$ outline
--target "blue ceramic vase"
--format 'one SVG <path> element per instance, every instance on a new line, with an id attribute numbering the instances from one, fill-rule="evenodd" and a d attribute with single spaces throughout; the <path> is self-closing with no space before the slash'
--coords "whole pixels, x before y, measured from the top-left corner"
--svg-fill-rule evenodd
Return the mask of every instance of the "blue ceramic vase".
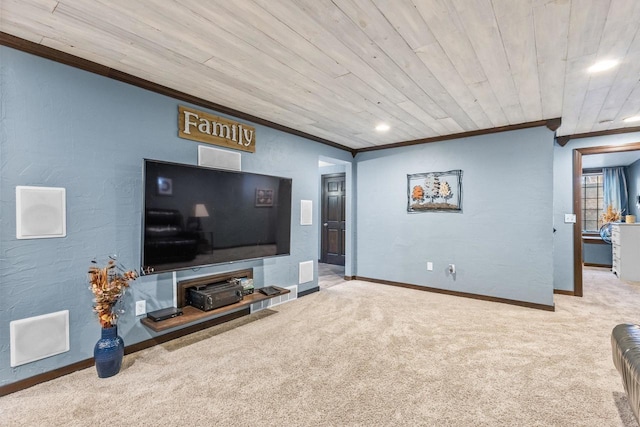
<path id="1" fill-rule="evenodd" d="M 121 367 L 124 354 L 124 343 L 121 337 L 117 333 L 117 326 L 112 326 L 111 328 L 101 328 L 101 338 L 96 344 L 94 348 L 94 356 L 95 364 L 99 378 L 105 378 L 113 376 L 117 374 Z"/>

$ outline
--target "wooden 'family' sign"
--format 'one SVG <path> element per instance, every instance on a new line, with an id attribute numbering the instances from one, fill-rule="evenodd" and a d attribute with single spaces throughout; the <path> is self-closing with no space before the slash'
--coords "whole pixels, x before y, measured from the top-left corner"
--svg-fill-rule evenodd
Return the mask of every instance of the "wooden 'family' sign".
<path id="1" fill-rule="evenodd" d="M 206 113 L 183 106 L 179 106 L 179 115 L 178 119 L 179 133 L 179 137 L 192 140 L 250 152 L 255 152 L 255 128 L 251 126 Z"/>

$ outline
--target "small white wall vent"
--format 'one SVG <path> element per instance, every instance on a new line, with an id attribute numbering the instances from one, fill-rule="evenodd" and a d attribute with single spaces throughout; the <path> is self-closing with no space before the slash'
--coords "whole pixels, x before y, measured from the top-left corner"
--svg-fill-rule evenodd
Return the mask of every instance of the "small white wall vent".
<path id="1" fill-rule="evenodd" d="M 267 308 L 276 306 L 297 299 L 298 287 L 295 285 L 285 288 L 290 290 L 290 293 L 284 294 L 276 297 L 261 301 L 257 303 L 252 304 L 251 308 L 251 312 L 253 313 Z"/>
<path id="2" fill-rule="evenodd" d="M 20 186 L 16 186 L 16 239 L 54 238 L 66 236 L 66 192 L 64 188 Z"/>
<path id="3" fill-rule="evenodd" d="M 299 263 L 299 284 L 301 284 L 313 281 L 314 277 L 314 268 L 313 261 L 307 261 Z"/>
<path id="4" fill-rule="evenodd" d="M 69 351 L 70 347 L 69 334 L 69 311 L 65 310 L 57 312 L 23 319 L 10 321 L 10 366 L 14 367 L 28 363 L 65 352 Z"/>
<path id="5" fill-rule="evenodd" d="M 208 147 L 203 145 L 198 145 L 198 165 L 201 166 L 213 168 L 237 171 L 241 171 L 241 153 Z"/>
<path id="6" fill-rule="evenodd" d="M 297 299 L 298 287 L 296 286 L 292 286 L 290 287 L 285 287 L 291 291 L 289 293 L 281 295 L 275 298 L 270 299 L 270 306 L 276 306 Z"/>
<path id="7" fill-rule="evenodd" d="M 312 225 L 312 216 L 313 212 L 312 205 L 312 201 L 310 200 L 301 200 L 301 212 L 300 225 Z"/>

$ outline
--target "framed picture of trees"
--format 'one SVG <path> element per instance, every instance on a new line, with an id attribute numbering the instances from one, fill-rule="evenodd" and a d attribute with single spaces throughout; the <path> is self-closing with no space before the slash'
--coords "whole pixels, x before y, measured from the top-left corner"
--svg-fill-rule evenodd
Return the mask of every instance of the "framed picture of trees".
<path id="1" fill-rule="evenodd" d="M 408 198 L 407 211 L 411 213 L 418 212 L 461 212 L 462 178 L 462 170 L 453 170 L 445 172 L 435 172 L 412 174 L 407 174 L 408 190 Z"/>

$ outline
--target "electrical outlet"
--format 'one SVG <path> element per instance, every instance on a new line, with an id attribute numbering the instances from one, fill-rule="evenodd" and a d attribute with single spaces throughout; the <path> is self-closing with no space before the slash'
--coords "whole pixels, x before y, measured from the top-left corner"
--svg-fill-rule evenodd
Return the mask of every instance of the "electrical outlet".
<path id="1" fill-rule="evenodd" d="M 135 314 L 136 316 L 140 316 L 146 314 L 146 300 L 141 300 L 136 302 L 135 310 Z"/>
<path id="2" fill-rule="evenodd" d="M 576 215 L 574 214 L 565 214 L 564 222 L 567 223 L 576 223 Z"/>
<path id="3" fill-rule="evenodd" d="M 427 262 L 427 270 L 429 271 L 433 271 L 433 263 L 431 262 Z"/>
<path id="4" fill-rule="evenodd" d="M 450 274 L 455 274 L 456 272 L 455 264 L 449 264 L 448 269 Z"/>

